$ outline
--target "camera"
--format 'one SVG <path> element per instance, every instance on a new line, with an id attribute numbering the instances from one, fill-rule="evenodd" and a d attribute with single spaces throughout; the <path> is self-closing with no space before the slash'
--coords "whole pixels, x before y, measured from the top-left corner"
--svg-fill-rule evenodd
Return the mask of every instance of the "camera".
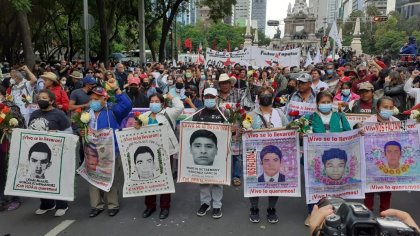
<path id="1" fill-rule="evenodd" d="M 371 211 L 363 204 L 354 202 L 347 202 L 340 198 L 327 197 L 320 200 L 317 205 L 321 207 L 328 205 L 332 205 L 333 207 L 334 213 L 326 217 L 322 228 L 320 231 L 320 235 L 333 236 L 390 236 L 419 236 L 420 234 L 414 229 L 410 227 L 395 217 L 375 217 Z"/>

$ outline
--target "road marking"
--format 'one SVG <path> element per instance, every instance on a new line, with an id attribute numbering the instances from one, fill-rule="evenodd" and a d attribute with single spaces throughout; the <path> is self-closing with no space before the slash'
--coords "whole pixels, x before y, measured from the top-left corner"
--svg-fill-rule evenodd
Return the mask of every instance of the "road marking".
<path id="1" fill-rule="evenodd" d="M 43 236 L 55 236 L 57 235 L 64 230 L 73 223 L 76 221 L 74 220 L 65 220 L 63 221 L 58 225 L 46 234 Z"/>

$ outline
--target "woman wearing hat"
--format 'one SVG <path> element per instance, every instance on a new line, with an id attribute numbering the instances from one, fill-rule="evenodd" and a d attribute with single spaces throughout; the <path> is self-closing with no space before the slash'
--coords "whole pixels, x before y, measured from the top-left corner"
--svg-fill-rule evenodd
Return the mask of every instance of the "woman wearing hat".
<path id="1" fill-rule="evenodd" d="M 51 72 L 46 72 L 40 77 L 44 79 L 45 83 L 45 88 L 51 91 L 55 94 L 56 102 L 55 100 L 57 108 L 67 113 L 69 104 L 69 99 L 67 94 L 64 90 L 57 78 L 57 75 Z"/>
<path id="2" fill-rule="evenodd" d="M 310 122 L 313 133 L 341 132 L 352 130 L 351 129 L 350 125 L 344 113 L 336 112 L 332 112 L 333 95 L 327 91 L 322 91 L 317 94 L 316 98 L 317 110 L 310 115 L 305 116 Z M 308 204 L 308 216 L 304 222 L 306 226 L 309 226 L 310 216 L 311 218 L 311 213 L 315 204 Z"/>

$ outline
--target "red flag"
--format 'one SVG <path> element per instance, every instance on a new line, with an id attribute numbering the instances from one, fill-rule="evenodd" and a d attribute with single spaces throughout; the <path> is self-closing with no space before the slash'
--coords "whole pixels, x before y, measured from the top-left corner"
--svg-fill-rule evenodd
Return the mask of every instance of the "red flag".
<path id="1" fill-rule="evenodd" d="M 227 48 L 228 52 L 232 52 L 231 51 L 230 38 L 228 38 L 228 43 L 227 47 L 229 48 Z"/>
<path id="2" fill-rule="evenodd" d="M 185 48 L 188 48 L 191 52 L 192 50 L 192 42 L 188 37 L 185 41 Z"/>
<path id="3" fill-rule="evenodd" d="M 214 38 L 213 45 L 213 50 L 216 50 L 217 49 L 216 44 L 216 38 Z"/>

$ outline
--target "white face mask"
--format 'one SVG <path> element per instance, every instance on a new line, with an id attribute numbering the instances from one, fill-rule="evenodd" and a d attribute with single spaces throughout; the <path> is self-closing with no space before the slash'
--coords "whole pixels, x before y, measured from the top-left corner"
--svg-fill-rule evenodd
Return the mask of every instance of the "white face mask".
<path id="1" fill-rule="evenodd" d="M 13 78 L 9 80 L 10 84 L 11 85 L 15 85 L 16 83 L 14 79 Z"/>
<path id="2" fill-rule="evenodd" d="M 64 85 L 66 85 L 66 80 L 61 80 L 61 84 Z"/>

